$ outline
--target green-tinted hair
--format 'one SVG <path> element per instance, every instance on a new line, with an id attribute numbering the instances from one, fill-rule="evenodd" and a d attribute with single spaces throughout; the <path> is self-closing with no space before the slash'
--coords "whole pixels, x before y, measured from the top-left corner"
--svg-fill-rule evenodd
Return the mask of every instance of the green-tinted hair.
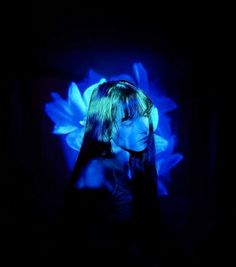
<path id="1" fill-rule="evenodd" d="M 150 115 L 153 104 L 149 97 L 146 96 L 143 91 L 131 83 L 126 81 L 121 80 L 119 81 L 109 81 L 99 85 L 92 93 L 90 103 L 88 109 L 87 118 L 85 128 L 85 135 L 90 134 L 96 139 L 101 142 L 108 142 L 110 138 L 111 134 L 112 127 L 115 126 L 116 127 L 121 115 L 125 118 L 131 118 L 137 115 Z"/>

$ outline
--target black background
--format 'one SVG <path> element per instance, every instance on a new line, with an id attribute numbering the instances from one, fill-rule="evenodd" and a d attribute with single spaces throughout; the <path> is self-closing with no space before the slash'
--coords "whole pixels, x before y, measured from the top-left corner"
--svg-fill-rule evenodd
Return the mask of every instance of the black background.
<path id="1" fill-rule="evenodd" d="M 206 67 L 211 67 L 211 37 L 213 30 L 211 19 L 202 25 L 202 19 L 196 16 L 192 10 L 179 8 L 172 11 L 155 7 L 142 7 L 138 10 L 122 7 L 89 9 L 67 4 L 43 5 L 38 3 L 28 7 L 18 6 L 6 8 L 11 11 L 3 19 L 2 64 L 3 68 L 4 84 L 2 105 L 3 125 L 1 133 L 1 140 L 3 161 L 2 174 L 3 179 L 2 194 L 3 198 L 2 221 L 3 244 L 9 254 L 17 252 L 24 258 L 29 253 L 45 256 L 54 244 L 52 231 L 60 224 L 60 210 L 63 200 L 62 196 L 68 173 L 58 137 L 51 134 L 52 124 L 45 114 L 43 108 L 44 103 L 50 101 L 50 91 L 57 91 L 64 97 L 68 84 L 73 80 L 78 81 L 84 78 L 89 67 L 107 75 L 130 72 L 132 62 L 137 58 L 152 69 L 150 74 L 152 79 L 158 74 L 159 84 L 178 104 L 178 108 L 173 114 L 174 127 L 179 139 L 178 149 L 184 156 L 184 160 L 173 170 L 173 183 L 168 197 L 162 199 L 162 209 L 171 238 L 167 242 L 173 242 L 176 255 L 192 264 L 206 262 L 223 259 L 221 246 L 224 235 L 221 195 L 222 191 L 222 167 L 225 160 L 220 150 L 221 146 L 220 140 L 219 95 L 211 83 L 203 81 L 206 76 L 211 79 L 212 72 L 206 72 Z M 193 79 L 193 55 L 201 59 L 201 68 L 197 70 Z"/>

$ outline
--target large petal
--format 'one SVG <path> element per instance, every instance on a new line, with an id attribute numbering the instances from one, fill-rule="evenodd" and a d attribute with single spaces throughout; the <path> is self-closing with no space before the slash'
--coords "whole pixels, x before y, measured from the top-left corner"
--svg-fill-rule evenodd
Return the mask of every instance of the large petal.
<path id="1" fill-rule="evenodd" d="M 167 155 L 169 155 L 173 154 L 175 148 L 177 144 L 177 140 L 176 136 L 172 134 L 172 135 L 168 137 L 168 146 L 165 153 Z"/>
<path id="2" fill-rule="evenodd" d="M 75 116 L 79 118 L 83 118 L 83 117 L 86 112 L 86 107 L 82 97 L 79 89 L 76 83 L 72 82 L 69 87 L 68 94 L 68 102 L 69 106 L 72 111 L 74 115 Z"/>
<path id="3" fill-rule="evenodd" d="M 158 179 L 157 190 L 158 188 L 158 196 L 167 196 L 168 194 L 167 186 L 165 184 L 161 179 Z"/>
<path id="4" fill-rule="evenodd" d="M 70 133 L 66 136 L 66 141 L 69 146 L 70 147 L 75 150 L 78 151 L 79 151 L 82 144 L 83 139 L 84 135 L 84 128 L 78 128 L 78 129 Z"/>
<path id="5" fill-rule="evenodd" d="M 62 108 L 58 106 L 58 103 L 54 102 L 49 103 L 45 104 L 45 111 L 47 114 L 55 124 L 68 125 L 72 125 L 72 115 L 65 112 Z"/>
<path id="6" fill-rule="evenodd" d="M 158 154 L 166 150 L 168 146 L 168 141 L 162 137 L 156 134 L 154 134 L 154 140 L 155 144 L 156 154 Z"/>
<path id="7" fill-rule="evenodd" d="M 72 124 L 72 113 L 69 107 L 67 102 L 57 93 L 56 92 L 52 92 L 51 95 L 54 101 L 52 102 L 47 103 L 44 107 L 45 111 L 54 123 L 58 124 L 62 124 L 66 125 L 68 124 Z"/>
<path id="8" fill-rule="evenodd" d="M 67 101 L 62 98 L 58 93 L 54 92 L 52 92 L 51 95 L 54 101 L 55 106 L 63 112 L 69 115 L 72 115 L 72 112 L 69 106 Z"/>
<path id="9" fill-rule="evenodd" d="M 159 160 L 159 171 L 160 175 L 167 176 L 169 172 L 170 174 L 171 169 L 173 169 L 182 159 L 183 161 L 183 155 L 179 153 L 174 153 L 176 154 L 173 154 L 168 157 L 161 160 Z"/>
<path id="10" fill-rule="evenodd" d="M 160 113 L 159 111 L 159 118 L 158 133 L 162 136 L 168 139 L 169 139 L 172 133 L 171 123 L 171 119 L 170 118 L 167 114 L 163 114 L 159 108 Z"/>
<path id="11" fill-rule="evenodd" d="M 54 127 L 53 133 L 56 134 L 67 134 L 76 130 L 79 127 L 72 125 L 57 125 L 57 123 Z"/>
<path id="12" fill-rule="evenodd" d="M 144 68 L 142 63 L 134 63 L 133 65 L 133 69 L 137 83 L 139 87 L 140 88 L 145 91 L 147 91 L 149 90 L 149 86 L 148 75 L 146 69 Z"/>
<path id="13" fill-rule="evenodd" d="M 156 98 L 156 104 L 159 109 L 163 113 L 169 112 L 177 108 L 177 103 L 176 105 L 175 101 L 168 97 L 160 96 Z"/>
<path id="14" fill-rule="evenodd" d="M 156 128 L 157 129 L 159 118 L 158 109 L 154 106 L 152 109 L 151 114 L 151 118 L 153 125 L 153 130 L 155 133 Z"/>

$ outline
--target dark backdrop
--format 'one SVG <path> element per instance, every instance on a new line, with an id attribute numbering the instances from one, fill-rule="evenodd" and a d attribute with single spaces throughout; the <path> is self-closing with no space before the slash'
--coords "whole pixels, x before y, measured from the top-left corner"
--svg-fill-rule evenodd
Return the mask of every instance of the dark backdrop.
<path id="1" fill-rule="evenodd" d="M 55 5 L 33 5 L 29 11 L 21 7 L 11 10 L 11 21 L 4 20 L 7 25 L 4 32 L 3 65 L 5 70 L 2 106 L 3 123 L 1 129 L 1 140 L 3 161 L 2 176 L 2 222 L 3 243 L 8 253 L 18 251 L 24 258 L 29 251 L 38 255 L 46 255 L 54 245 L 53 230 L 60 226 L 60 213 L 63 202 L 63 191 L 68 177 L 68 173 L 59 138 L 51 134 L 53 124 L 44 113 L 43 105 L 50 100 L 50 91 L 57 91 L 65 98 L 68 85 L 72 80 L 77 81 L 83 79 L 90 67 L 103 74 L 107 75 L 131 72 L 131 66 L 134 61 L 141 61 L 150 73 L 150 78 L 156 78 L 161 88 L 178 103 L 178 109 L 172 113 L 174 129 L 179 139 L 177 150 L 184 155 L 184 159 L 172 172 L 173 182 L 170 189 L 170 195 L 161 200 L 163 214 L 169 234 L 166 240 L 174 248 L 175 256 L 191 262 L 201 262 L 203 256 L 211 260 L 219 258 L 219 246 L 223 235 L 221 230 L 219 177 L 220 173 L 219 156 L 219 100 L 216 90 L 207 84 L 202 83 L 199 87 L 199 72 L 193 77 L 193 54 L 199 47 L 198 28 L 192 17 L 192 13 L 182 10 L 163 14 L 161 10 L 149 7 L 137 11 L 124 8 L 100 9 L 85 9 L 59 4 Z M 200 39 L 200 44 L 204 43 L 208 44 L 206 39 Z M 206 57 L 205 64 L 209 62 Z"/>

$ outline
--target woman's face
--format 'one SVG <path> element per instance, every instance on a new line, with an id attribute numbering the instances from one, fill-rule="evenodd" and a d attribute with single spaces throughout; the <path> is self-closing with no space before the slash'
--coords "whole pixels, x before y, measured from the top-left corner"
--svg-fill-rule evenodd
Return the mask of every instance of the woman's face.
<path id="1" fill-rule="evenodd" d="M 130 150 L 136 152 L 140 152 L 144 150 L 147 146 L 148 139 L 149 133 L 149 121 L 148 116 L 138 116 L 138 115 L 132 118 L 127 119 L 122 115 L 118 115 L 117 128 L 113 127 L 112 136 L 111 138 L 116 144 L 117 145 L 126 150 Z"/>

